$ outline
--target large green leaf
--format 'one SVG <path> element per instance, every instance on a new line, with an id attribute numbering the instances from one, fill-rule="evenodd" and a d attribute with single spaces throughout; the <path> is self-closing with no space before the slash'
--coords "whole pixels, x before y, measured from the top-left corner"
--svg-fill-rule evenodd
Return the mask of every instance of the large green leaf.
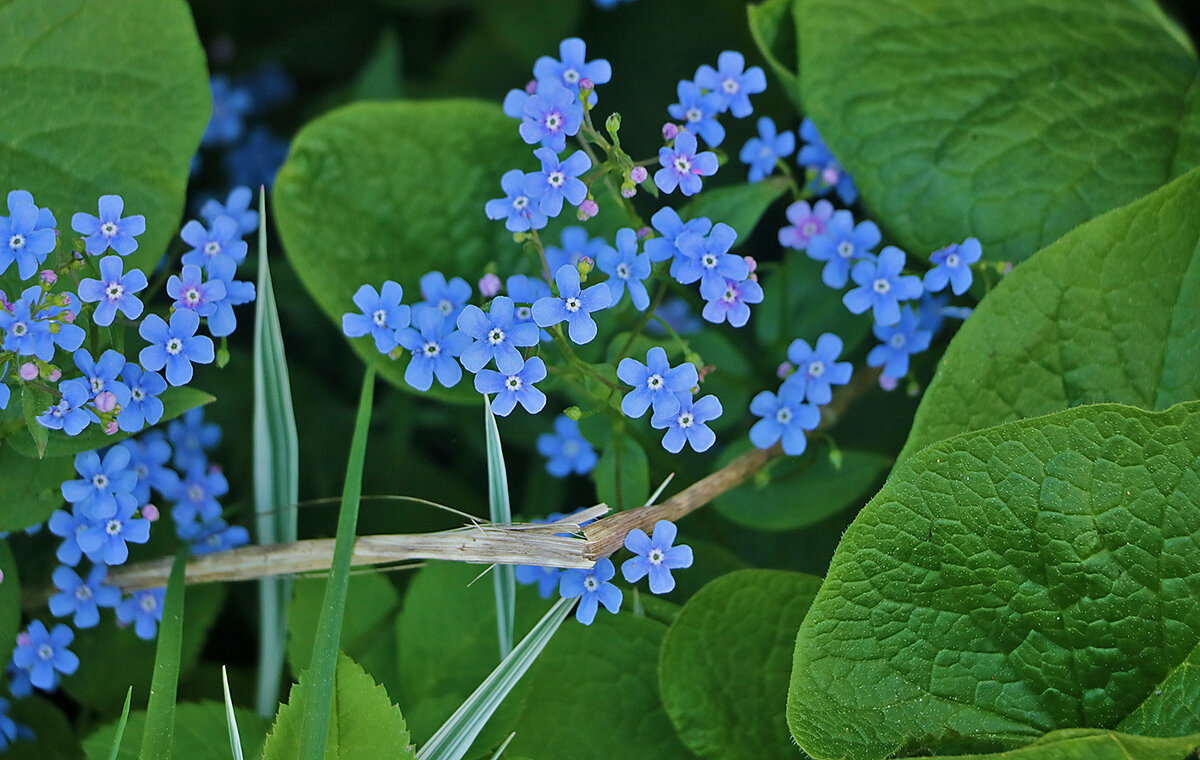
<path id="1" fill-rule="evenodd" d="M 705 586 L 685 604 L 666 634 L 658 666 L 662 700 L 682 742 L 698 756 L 723 760 L 766 760 L 796 757 L 795 747 L 787 730 L 785 706 L 795 634 L 822 582 L 818 577 L 785 571 L 753 569 L 727 574 Z"/>
<path id="2" fill-rule="evenodd" d="M 351 297 L 364 282 L 377 288 L 389 278 L 403 285 L 407 304 L 420 300 L 418 279 L 431 269 L 477 281 L 487 263 L 496 259 L 500 272 L 511 271 L 522 254 L 502 222 L 487 220 L 483 209 L 488 198 L 501 197 L 500 178 L 505 171 L 518 167 L 532 168 L 537 164 L 517 134 L 517 123 L 503 114 L 498 104 L 460 100 L 424 102 L 360 103 L 340 108 L 308 124 L 295 138 L 288 160 L 279 172 L 274 191 L 275 215 L 287 254 L 307 290 L 340 330 L 342 314 L 355 310 Z M 356 351 L 386 378 L 402 387 L 407 356 L 395 361 L 378 354 L 370 337 L 351 341 Z M 459 386 L 457 397 L 478 399 L 468 379 Z"/>
<path id="3" fill-rule="evenodd" d="M 636 440 L 626 434 L 614 434 L 604 448 L 593 472 L 596 488 L 597 500 L 606 504 L 615 511 L 642 506 L 649 495 L 649 465 L 647 455 Z"/>
<path id="4" fill-rule="evenodd" d="M 947 757 L 943 760 L 1192 760 L 1200 748 L 1200 735 L 1174 738 L 1155 738 L 1104 731 L 1080 729 L 1067 729 L 1049 733 L 1030 745 L 1015 750 L 991 754 Z"/>
<path id="5" fill-rule="evenodd" d="M 531 688 L 525 712 L 513 728 L 517 735 L 507 751 L 510 757 L 553 758 L 568 756 L 575 760 L 608 760 L 633 757 L 684 758 L 689 756 L 673 730 L 658 695 L 657 657 L 667 627 L 648 618 L 623 613 L 613 616 L 601 610 L 592 626 L 581 626 L 570 620 L 560 630 L 529 673 Z"/>
<path id="6" fill-rule="evenodd" d="M 1198 59 L 1186 36 L 1149 0 L 919 0 L 796 0 L 792 7 L 798 42 L 801 100 L 831 149 L 854 176 L 866 203 L 890 235 L 918 255 L 973 235 L 983 242 L 984 256 L 996 260 L 1022 260 L 1085 220 L 1136 199 L 1200 163 L 1200 126 L 1195 101 Z M 763 14 L 758 14 L 759 44 L 772 38 L 762 32 Z"/>
<path id="7" fill-rule="evenodd" d="M 1177 734 L 1176 726 L 1200 726 L 1200 644 L 1198 644 L 1186 659 L 1167 675 L 1144 701 L 1118 726 L 1120 730 L 1141 735 L 1158 736 L 1173 736 Z"/>
<path id="8" fill-rule="evenodd" d="M 222 740 L 227 732 L 225 704 L 216 700 L 196 703 L 181 703 L 176 706 L 174 751 L 172 757 L 181 760 L 230 760 L 230 744 Z M 270 723 L 250 710 L 238 708 L 235 712 L 246 758 L 260 758 L 263 741 Z M 129 717 L 117 760 L 133 760 L 137 758 L 146 715 L 145 711 L 132 711 Z M 99 728 L 84 740 L 83 749 L 90 760 L 107 760 L 117 725 L 114 721 Z"/>
<path id="9" fill-rule="evenodd" d="M 0 483 L 4 487 L 5 498 L 0 501 L 0 530 L 14 531 L 43 522 L 65 502 L 61 494 L 61 483 L 76 476 L 72 457 L 55 457 L 34 461 L 19 454 L 6 440 L 0 443 Z M 28 440 L 27 433 L 23 430 L 15 434 Z"/>
<path id="10" fill-rule="evenodd" d="M 1200 170 L 1196 170 L 1147 197 L 1079 227 L 1008 275 L 983 301 L 953 339 L 923 399 L 902 456 L 909 456 L 925 445 L 957 433 L 1047 413 L 1086 403 L 1119 402 L 1157 411 L 1200 396 L 1200 220 L 1195 212 L 1200 200 Z"/>
<path id="11" fill-rule="evenodd" d="M 328 760 L 411 760 L 414 756 L 409 744 L 409 735 L 401 710 L 392 703 L 385 689 L 379 685 L 356 663 L 344 654 L 338 654 L 328 721 L 324 757 Z M 301 754 L 301 723 L 310 718 L 305 714 L 322 701 L 313 692 L 314 681 L 310 670 L 301 674 L 299 683 L 292 687 L 287 704 L 281 707 L 263 749 L 262 760 L 293 760 Z"/>
<path id="12" fill-rule="evenodd" d="M 1146 700 L 1200 640 L 1200 401 L 1153 413 L 1115 404 L 1087 406 L 962 435 L 931 445 L 902 464 L 847 531 L 798 636 L 788 708 L 789 725 L 800 746 L 817 758 L 852 756 L 865 760 L 903 754 L 997 751 L 1021 746 L 1058 727 L 1114 729 Z M 1174 710 L 1181 720 L 1163 730 L 1179 735 L 1200 731 L 1200 720 Z"/>
<path id="13" fill-rule="evenodd" d="M 71 214 L 80 211 L 96 214 L 99 195 L 114 193 L 124 197 L 126 214 L 145 214 L 148 227 L 126 264 L 151 271 L 178 230 L 190 163 L 208 119 L 210 104 L 206 63 L 187 4 L 181 0 L 129 0 L 116 6 L 105 0 L 13 0 L 0 6 L 0 88 L 10 106 L 0 128 L 0 176 L 5 178 L 4 192 L 19 188 L 31 191 L 39 205 L 52 208 L 64 238 L 74 234 L 70 227 Z"/>

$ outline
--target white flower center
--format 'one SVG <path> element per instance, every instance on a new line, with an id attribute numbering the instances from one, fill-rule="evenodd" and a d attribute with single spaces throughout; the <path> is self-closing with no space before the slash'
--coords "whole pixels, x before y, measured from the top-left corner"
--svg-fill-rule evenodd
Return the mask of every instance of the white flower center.
<path id="1" fill-rule="evenodd" d="M 373 313 L 372 318 L 375 325 L 379 327 L 387 327 L 387 312 L 383 309 L 378 309 Z"/>
<path id="2" fill-rule="evenodd" d="M 690 411 L 685 411 L 678 416 L 677 423 L 680 428 L 687 428 L 691 427 L 694 421 L 694 417 Z"/>
<path id="3" fill-rule="evenodd" d="M 141 598 L 140 603 L 141 608 L 146 612 L 151 612 L 155 610 L 157 606 L 157 601 L 154 596 L 150 594 L 146 594 Z"/>
<path id="4" fill-rule="evenodd" d="M 106 298 L 110 301 L 118 301 L 122 299 L 124 294 L 124 288 L 122 284 L 118 282 L 110 282 L 107 287 L 105 292 Z"/>
<path id="5" fill-rule="evenodd" d="M 136 387 L 131 390 L 131 397 L 133 401 L 140 402 L 147 398 L 145 392 L 140 387 Z M 139 477 L 145 477 L 145 467 L 135 468 L 139 473 Z"/>
<path id="6" fill-rule="evenodd" d="M 551 186 L 555 188 L 561 187 L 565 181 L 565 174 L 559 170 L 554 170 L 548 176 L 548 181 Z"/>
<path id="7" fill-rule="evenodd" d="M 522 387 L 523 383 L 522 379 L 516 375 L 511 375 L 506 377 L 505 385 L 507 389 L 512 392 L 516 392 Z"/>
<path id="8" fill-rule="evenodd" d="M 655 373 L 648 377 L 646 383 L 647 388 L 652 391 L 658 391 L 664 387 L 664 380 L 660 374 Z"/>
<path id="9" fill-rule="evenodd" d="M 42 660 L 48 660 L 52 659 L 54 655 L 54 651 L 52 646 L 48 644 L 40 644 L 37 649 L 37 655 Z"/>
<path id="10" fill-rule="evenodd" d="M 554 110 L 545 116 L 544 123 L 547 130 L 552 132 L 556 132 L 560 129 L 563 120 L 560 113 Z"/>
<path id="11" fill-rule="evenodd" d="M 957 268 L 960 264 L 960 259 L 959 255 L 955 253 L 951 253 L 946 256 L 945 261 L 946 266 L 952 268 Z"/>
<path id="12" fill-rule="evenodd" d="M 737 300 L 738 292 L 731 284 L 726 289 L 721 300 L 726 303 L 733 303 Z"/>
<path id="13" fill-rule="evenodd" d="M 120 534 L 122 528 L 120 521 L 115 519 L 108 521 L 105 528 L 107 535 L 114 536 Z"/>
<path id="14" fill-rule="evenodd" d="M 23 235 L 19 234 L 15 234 L 10 237 L 9 245 L 14 250 L 22 248 L 25 244 L 25 239 Z"/>
<path id="15" fill-rule="evenodd" d="M 103 236 L 110 239 L 116 236 L 118 232 L 118 227 L 116 223 L 112 222 L 106 222 L 101 225 L 100 231 Z"/>
<path id="16" fill-rule="evenodd" d="M 512 204 L 514 209 L 520 212 L 524 211 L 528 207 L 530 202 L 528 196 L 522 195 L 514 198 Z"/>
<path id="17" fill-rule="evenodd" d="M 24 322 L 18 321 L 12 325 L 11 331 L 14 336 L 21 337 L 27 334 L 28 330 L 28 326 Z"/>
<path id="18" fill-rule="evenodd" d="M 194 484 L 187 489 L 187 495 L 190 500 L 196 502 L 203 500 L 204 496 L 204 491 L 201 486 Z"/>
<path id="19" fill-rule="evenodd" d="M 850 258 L 854 253 L 854 245 L 849 241 L 842 241 L 837 248 L 837 254 L 843 258 Z"/>
<path id="20" fill-rule="evenodd" d="M 819 361 L 813 361 L 808 365 L 807 374 L 811 377 L 818 377 L 822 376 L 825 370 L 824 362 Z"/>
<path id="21" fill-rule="evenodd" d="M 889 339 L 890 345 L 896 349 L 900 349 L 904 347 L 906 342 L 905 334 L 901 333 L 897 333 Z"/>
<path id="22" fill-rule="evenodd" d="M 488 341 L 493 345 L 499 345 L 505 341 L 505 335 L 504 331 L 497 327 L 491 330 L 488 334 Z"/>
<path id="23" fill-rule="evenodd" d="M 579 81 L 580 77 L 580 73 L 574 68 L 568 68 L 563 72 L 562 77 L 566 83 L 573 84 Z"/>
<path id="24" fill-rule="evenodd" d="M 196 306 L 201 300 L 201 295 L 198 289 L 194 287 L 189 287 L 184 294 L 184 301 L 190 306 Z"/>
<path id="25" fill-rule="evenodd" d="M 738 92 L 740 86 L 738 80 L 732 77 L 728 77 L 723 80 L 721 86 L 725 93 L 732 95 Z"/>
<path id="26" fill-rule="evenodd" d="M 438 302 L 437 307 L 440 312 L 444 315 L 448 315 L 452 313 L 454 309 L 453 303 L 448 299 L 443 298 Z"/>
<path id="27" fill-rule="evenodd" d="M 703 116 L 701 109 L 694 107 L 686 110 L 686 120 L 690 123 L 694 123 L 700 121 Z"/>
<path id="28" fill-rule="evenodd" d="M 891 284 L 886 278 L 879 278 L 874 281 L 872 286 L 874 291 L 878 294 L 885 294 L 891 291 Z"/>
<path id="29" fill-rule="evenodd" d="M 570 297 L 565 300 L 565 306 L 568 312 L 574 313 L 579 311 L 581 307 L 581 302 L 579 298 L 574 297 Z"/>
<path id="30" fill-rule="evenodd" d="M 630 269 L 628 265 L 622 262 L 616 266 L 616 275 L 619 279 L 628 280 L 630 276 Z"/>
<path id="31" fill-rule="evenodd" d="M 172 337 L 168 341 L 165 346 L 166 352 L 172 356 L 177 355 L 182 351 L 182 343 L 180 339 Z"/>
<path id="32" fill-rule="evenodd" d="M 86 585 L 80 585 L 75 590 L 74 594 L 75 598 L 82 601 L 92 599 L 92 594 L 91 589 Z"/>
<path id="33" fill-rule="evenodd" d="M 678 155 L 674 159 L 673 163 L 676 171 L 681 174 L 691 174 L 691 161 L 686 156 Z"/>
<path id="34" fill-rule="evenodd" d="M 107 476 L 102 473 L 98 473 L 93 476 L 92 480 L 93 484 L 97 490 L 103 490 L 107 488 L 109 482 Z"/>
<path id="35" fill-rule="evenodd" d="M 517 308 L 515 313 L 518 320 L 523 321 L 528 321 L 531 317 L 531 308 L 523 306 Z"/>
<path id="36" fill-rule="evenodd" d="M 588 575 L 584 581 L 584 586 L 587 591 L 593 592 L 599 587 L 599 583 L 593 575 Z"/>
<path id="37" fill-rule="evenodd" d="M 647 558 L 650 563 L 656 566 L 661 564 L 665 558 L 664 553 L 658 548 L 656 547 L 651 549 Z"/>
<path id="38" fill-rule="evenodd" d="M 205 244 L 204 251 L 207 256 L 215 256 L 221 252 L 221 244 L 216 241 L 210 241 Z"/>
<path id="39" fill-rule="evenodd" d="M 573 440 L 568 440 L 563 444 L 562 451 L 563 455 L 569 458 L 575 458 L 580 452 L 580 447 L 577 441 Z"/>
<path id="40" fill-rule="evenodd" d="M 93 396 L 101 392 L 105 387 L 105 381 L 99 377 L 90 377 L 89 381 Z"/>
<path id="41" fill-rule="evenodd" d="M 429 341 L 424 344 L 421 351 L 425 357 L 432 358 L 437 357 L 440 353 L 440 345 L 435 341 Z"/>
<path id="42" fill-rule="evenodd" d="M 713 269 L 717 264 L 717 257 L 710 253 L 704 255 L 701 260 L 702 265 L 707 269 Z"/>
<path id="43" fill-rule="evenodd" d="M 818 226 L 815 222 L 809 221 L 804 224 L 801 228 L 801 233 L 806 237 L 811 237 L 818 232 Z"/>
<path id="44" fill-rule="evenodd" d="M 782 407 L 776 411 L 776 421 L 781 424 L 786 425 L 792 420 L 793 415 L 792 410 L 786 407 Z"/>

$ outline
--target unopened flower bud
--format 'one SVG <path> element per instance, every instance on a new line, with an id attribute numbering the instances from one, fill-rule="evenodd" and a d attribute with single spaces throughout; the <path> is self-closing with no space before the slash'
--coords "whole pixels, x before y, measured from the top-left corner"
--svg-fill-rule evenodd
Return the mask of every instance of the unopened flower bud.
<path id="1" fill-rule="evenodd" d="M 652 228 L 648 226 L 645 226 L 638 229 L 636 235 L 638 240 L 643 240 L 648 239 L 652 232 Z"/>
<path id="2" fill-rule="evenodd" d="M 1011 273 L 1013 269 L 1013 262 L 1009 261 L 1001 263 L 1000 272 L 1003 275 L 1007 275 Z"/>
<path id="3" fill-rule="evenodd" d="M 843 463 L 843 455 L 840 449 L 834 448 L 829 452 L 829 460 L 835 469 L 836 470 L 840 470 Z"/>
<path id="4" fill-rule="evenodd" d="M 211 463 L 208 465 L 207 472 L 210 474 L 220 474 L 223 472 L 223 468 L 219 464 L 215 463 Z"/>
<path id="5" fill-rule="evenodd" d="M 781 379 L 787 378 L 796 368 L 789 362 L 785 361 L 778 366 L 777 371 L 777 377 Z"/>
<path id="6" fill-rule="evenodd" d="M 141 507 L 141 514 L 143 518 L 150 522 L 156 522 L 160 516 L 160 512 L 158 508 L 151 503 L 148 503 Z"/>
<path id="7" fill-rule="evenodd" d="M 705 365 L 700 367 L 698 371 L 698 378 L 700 383 L 704 382 L 706 376 L 717 369 L 715 365 Z"/>
<path id="8" fill-rule="evenodd" d="M 578 83 L 581 93 L 585 93 L 589 91 L 594 90 L 595 84 L 590 78 L 585 77 L 580 79 Z"/>
<path id="9" fill-rule="evenodd" d="M 581 203 L 578 210 L 577 218 L 581 221 L 585 221 L 597 215 L 599 210 L 598 205 L 593 199 L 588 198 Z"/>
<path id="10" fill-rule="evenodd" d="M 62 374 L 60 369 L 56 368 L 52 368 L 48 374 L 47 379 L 51 382 L 57 382 L 61 378 Z"/>
<path id="11" fill-rule="evenodd" d="M 538 83 L 536 79 L 530 79 L 524 87 L 524 91 L 528 94 L 532 95 L 536 93 Z"/>
<path id="12" fill-rule="evenodd" d="M 60 313 L 57 317 L 58 321 L 66 324 L 70 324 L 74 322 L 76 317 L 75 312 L 68 310 Z"/>
<path id="13" fill-rule="evenodd" d="M 53 270 L 47 269 L 39 272 L 39 277 L 42 282 L 47 285 L 52 285 L 56 283 L 58 278 L 56 273 Z"/>
<path id="14" fill-rule="evenodd" d="M 634 166 L 630 172 L 630 179 L 635 183 L 639 184 L 647 180 L 648 174 L 648 170 L 643 166 Z"/>
<path id="15" fill-rule="evenodd" d="M 22 380 L 29 381 L 36 379 L 39 373 L 37 365 L 33 362 L 25 362 L 18 368 L 18 375 Z"/>
<path id="16" fill-rule="evenodd" d="M 582 410 L 577 406 L 571 406 L 564 410 L 564 415 L 572 420 L 577 421 L 582 417 Z"/>
<path id="17" fill-rule="evenodd" d="M 895 389 L 897 385 L 897 379 L 882 374 L 879 379 L 879 384 L 882 389 L 886 391 L 891 391 Z"/>
<path id="18" fill-rule="evenodd" d="M 82 238 L 74 238 L 72 241 L 72 249 L 77 258 L 81 258 L 87 249 Z"/>
<path id="19" fill-rule="evenodd" d="M 4 578 L 4 574 L 2 570 L 0 570 L 0 583 L 3 583 Z"/>
<path id="20" fill-rule="evenodd" d="M 751 256 L 743 256 L 746 262 L 751 273 L 755 272 L 757 268 L 757 263 L 755 259 Z"/>
<path id="21" fill-rule="evenodd" d="M 636 185 L 630 181 L 622 183 L 620 190 L 622 197 L 629 199 L 635 196 L 637 192 Z"/>
<path id="22" fill-rule="evenodd" d="M 665 141 L 673 141 L 678 134 L 679 130 L 678 126 L 673 123 L 668 122 L 663 125 L 662 130 L 662 135 Z"/>
<path id="23" fill-rule="evenodd" d="M 821 177 L 824 183 L 831 186 L 836 185 L 840 178 L 840 172 L 834 168 L 830 167 L 822 170 Z"/>
<path id="24" fill-rule="evenodd" d="M 610 136 L 615 136 L 621 127 L 622 120 L 620 114 L 615 112 L 608 116 L 605 123 L 605 127 Z"/>
<path id="25" fill-rule="evenodd" d="M 28 633 L 24 631 L 17 633 L 16 640 L 17 647 L 26 647 L 30 645 L 31 639 Z"/>
<path id="26" fill-rule="evenodd" d="M 111 420 L 105 424 L 104 429 L 105 434 L 111 436 L 117 434 L 119 430 L 117 420 Z"/>
<path id="27" fill-rule="evenodd" d="M 486 298 L 492 298 L 500 292 L 501 286 L 501 281 L 497 274 L 493 273 L 486 273 L 479 281 L 478 285 L 481 295 Z"/>
<path id="28" fill-rule="evenodd" d="M 576 265 L 581 278 L 586 278 L 594 268 L 595 264 L 594 259 L 585 255 L 579 258 Z"/>
<path id="29" fill-rule="evenodd" d="M 100 392 L 95 399 L 95 406 L 97 411 L 103 413 L 108 413 L 113 411 L 117 405 L 117 398 L 113 392 L 105 390 Z"/>

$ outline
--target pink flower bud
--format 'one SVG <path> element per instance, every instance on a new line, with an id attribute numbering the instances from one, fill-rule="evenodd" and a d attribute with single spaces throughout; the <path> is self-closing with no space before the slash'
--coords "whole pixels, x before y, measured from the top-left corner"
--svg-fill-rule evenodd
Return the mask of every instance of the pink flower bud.
<path id="1" fill-rule="evenodd" d="M 207 469 L 209 474 L 221 474 L 223 471 L 222 467 L 218 464 L 214 463 L 210 463 Z"/>
<path id="2" fill-rule="evenodd" d="M 94 400 L 96 410 L 101 413 L 108 413 L 113 411 L 117 405 L 117 398 L 113 392 L 105 390 L 99 393 Z"/>
<path id="3" fill-rule="evenodd" d="M 743 256 L 746 262 L 751 273 L 755 272 L 757 268 L 757 263 L 755 259 L 751 256 Z"/>
<path id="4" fill-rule="evenodd" d="M 648 176 L 648 170 L 643 166 L 635 166 L 630 172 L 630 179 L 635 183 L 639 184 L 645 181 Z"/>
<path id="5" fill-rule="evenodd" d="M 58 278 L 56 273 L 53 270 L 47 269 L 41 271 L 39 274 L 40 281 L 48 285 L 52 285 L 56 283 Z"/>
<path id="6" fill-rule="evenodd" d="M 17 646 L 22 647 L 29 646 L 31 639 L 27 631 L 22 631 L 17 634 L 16 638 L 16 642 Z"/>
<path id="7" fill-rule="evenodd" d="M 585 221 L 597 215 L 599 210 L 598 205 L 593 199 L 589 198 L 583 201 L 579 207 L 577 216 L 580 221 Z"/>
<path id="8" fill-rule="evenodd" d="M 141 507 L 141 513 L 142 517 L 150 522 L 156 522 L 160 516 L 160 511 L 154 504 L 149 503 Z"/>
<path id="9" fill-rule="evenodd" d="M 879 379 L 879 384 L 882 389 L 886 391 L 891 391 L 895 389 L 898 383 L 897 379 L 889 377 L 885 375 L 881 375 Z"/>
<path id="10" fill-rule="evenodd" d="M 105 434 L 111 436 L 117 434 L 119 430 L 117 420 L 111 420 L 105 424 L 104 429 Z"/>
<path id="11" fill-rule="evenodd" d="M 1013 269 L 1013 262 L 1009 261 L 1008 262 L 1004 262 L 1000 270 L 1002 275 L 1007 275 L 1011 273 Z"/>
<path id="12" fill-rule="evenodd" d="M 4 574 L 2 570 L 0 570 L 0 583 L 3 583 L 4 578 Z"/>
<path id="13" fill-rule="evenodd" d="M 830 167 L 822 170 L 821 177 L 824 183 L 831 186 L 836 185 L 840 178 L 840 172 L 834 168 Z"/>
<path id="14" fill-rule="evenodd" d="M 39 373 L 37 365 L 32 362 L 25 362 L 18 368 L 18 375 L 22 380 L 29 381 L 36 379 Z"/>
<path id="15" fill-rule="evenodd" d="M 64 307 L 69 307 L 72 303 L 72 299 L 71 295 L 67 293 L 60 294 L 60 305 Z"/>
<path id="16" fill-rule="evenodd" d="M 787 377 L 794 371 L 795 367 L 789 362 L 785 361 L 778 366 L 777 371 L 777 378 L 784 379 Z"/>
<path id="17" fill-rule="evenodd" d="M 62 375 L 61 370 L 57 368 L 52 368 L 47 378 L 51 382 L 56 382 L 60 379 Z"/>
<path id="18" fill-rule="evenodd" d="M 662 135 L 665 141 L 669 141 L 674 140 L 679 131 L 679 127 L 673 123 L 668 122 L 663 125 L 662 130 Z"/>
<path id="19" fill-rule="evenodd" d="M 75 312 L 67 310 L 60 313 L 57 318 L 59 321 L 65 324 L 72 324 L 75 320 Z"/>
<path id="20" fill-rule="evenodd" d="M 536 93 L 538 83 L 536 79 L 530 79 L 524 87 L 524 91 L 528 94 L 532 95 Z"/>
<path id="21" fill-rule="evenodd" d="M 492 298 L 500 292 L 501 286 L 501 279 L 494 273 L 486 273 L 479 281 L 478 285 L 481 295 L 486 298 Z"/>
<path id="22" fill-rule="evenodd" d="M 576 265 L 579 272 L 582 277 L 586 277 L 594 269 L 595 263 L 591 257 L 585 255 L 580 257 Z"/>
<path id="23" fill-rule="evenodd" d="M 645 240 L 651 235 L 652 231 L 651 227 L 645 226 L 637 230 L 636 237 L 640 240 Z"/>
<path id="24" fill-rule="evenodd" d="M 629 199 L 635 196 L 637 192 L 636 186 L 631 183 L 622 184 L 620 192 L 621 192 L 622 197 Z"/>
<path id="25" fill-rule="evenodd" d="M 586 91 L 593 90 L 595 86 L 593 81 L 589 78 L 586 77 L 579 80 L 578 84 L 581 91 Z"/>

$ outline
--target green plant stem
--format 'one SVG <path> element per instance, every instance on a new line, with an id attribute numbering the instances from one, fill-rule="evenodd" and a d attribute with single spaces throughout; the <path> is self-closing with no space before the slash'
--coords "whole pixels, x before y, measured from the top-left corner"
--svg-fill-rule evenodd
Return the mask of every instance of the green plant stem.
<path id="1" fill-rule="evenodd" d="M 583 374 L 592 378 L 611 389 L 621 390 L 621 387 L 598 373 L 591 365 L 578 358 L 564 336 L 560 325 L 554 325 L 550 330 L 556 344 L 570 365 Z"/>

